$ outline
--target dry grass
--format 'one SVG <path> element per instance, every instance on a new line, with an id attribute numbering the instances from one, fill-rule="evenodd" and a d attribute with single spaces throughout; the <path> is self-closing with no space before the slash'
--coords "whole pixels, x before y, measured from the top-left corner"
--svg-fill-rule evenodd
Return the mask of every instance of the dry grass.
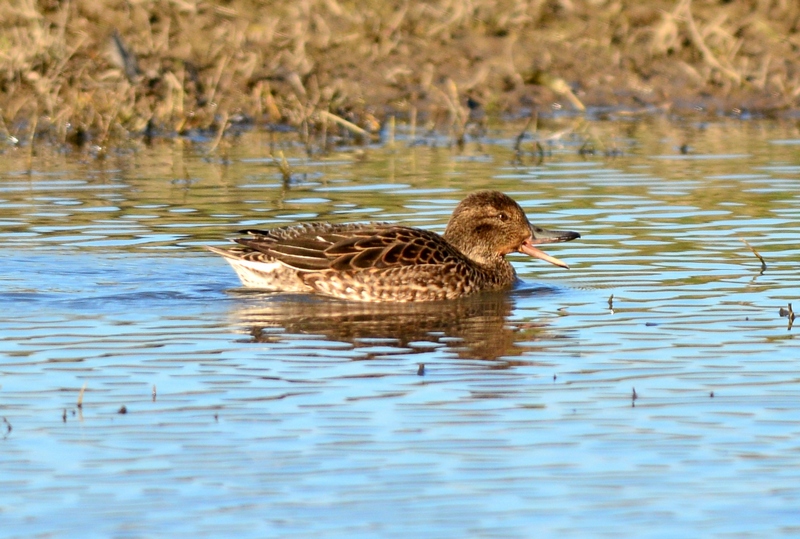
<path id="1" fill-rule="evenodd" d="M 24 145 L 35 134 L 53 142 L 104 145 L 135 135 L 200 133 L 216 141 L 229 125 L 293 126 L 308 145 L 316 137 L 359 138 L 378 129 L 387 116 L 419 119 L 422 126 L 451 130 L 458 139 L 479 118 L 534 109 L 548 110 L 554 102 L 578 110 L 584 105 L 669 109 L 702 106 L 715 111 L 752 110 L 771 113 L 796 107 L 800 96 L 800 4 L 794 0 L 691 1 L 579 0 L 398 0 L 383 2 L 356 0 L 227 1 L 177 0 L 14 0 L 0 4 L 0 136 Z"/>

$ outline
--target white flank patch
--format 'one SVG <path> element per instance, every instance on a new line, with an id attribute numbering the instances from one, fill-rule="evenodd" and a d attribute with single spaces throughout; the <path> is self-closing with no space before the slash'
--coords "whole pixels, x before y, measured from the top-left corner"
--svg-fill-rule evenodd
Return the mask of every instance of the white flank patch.
<path id="1" fill-rule="evenodd" d="M 239 259 L 227 259 L 232 266 L 233 266 L 235 270 L 238 265 L 250 269 L 261 272 L 273 272 L 278 270 L 284 266 L 278 261 L 268 262 L 258 262 Z"/>
<path id="2" fill-rule="evenodd" d="M 282 291 L 283 287 L 276 277 L 279 271 L 284 267 L 277 261 L 268 263 L 247 261 L 239 259 L 231 259 L 226 259 L 236 272 L 244 286 L 249 287 L 259 288 L 267 290 Z M 286 291 L 295 291 L 292 289 Z"/>

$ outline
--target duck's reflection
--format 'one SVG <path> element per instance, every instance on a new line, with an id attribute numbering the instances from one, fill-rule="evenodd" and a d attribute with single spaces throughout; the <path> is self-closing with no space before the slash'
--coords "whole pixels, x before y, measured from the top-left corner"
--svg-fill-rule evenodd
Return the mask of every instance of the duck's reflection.
<path id="1" fill-rule="evenodd" d="M 494 360 L 505 356 L 504 366 L 518 364 L 512 358 L 539 348 L 550 346 L 553 339 L 560 338 L 548 326 L 547 321 L 511 320 L 519 294 L 513 295 L 502 293 L 486 294 L 445 302 L 397 303 L 359 303 L 334 300 L 307 295 L 285 295 L 255 293 L 238 290 L 233 292 L 241 297 L 242 303 L 234 312 L 237 322 L 245 327 L 253 342 L 281 342 L 290 334 L 319 335 L 331 341 L 351 343 L 355 348 L 391 347 L 409 353 L 430 351 L 432 342 L 463 358 Z M 525 295 L 533 293 L 553 293 L 551 289 L 543 288 L 521 292 Z"/>

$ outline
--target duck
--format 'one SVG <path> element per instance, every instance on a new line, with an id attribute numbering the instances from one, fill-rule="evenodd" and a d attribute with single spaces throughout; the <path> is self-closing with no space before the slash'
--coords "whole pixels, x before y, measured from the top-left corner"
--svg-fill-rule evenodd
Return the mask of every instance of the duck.
<path id="1" fill-rule="evenodd" d="M 581 237 L 578 232 L 550 230 L 531 224 L 521 206 L 510 197 L 496 190 L 482 190 L 471 193 L 456 206 L 442 236 L 430 230 L 382 222 L 340 224 L 306 223 L 264 230 L 256 229 L 241 230 L 233 248 L 206 246 L 208 250 L 223 257 L 236 272 L 243 286 L 281 293 L 309 293 L 341 299 L 368 302 L 409 302 L 451 300 L 479 293 L 508 290 L 520 281 L 506 255 L 519 252 L 569 270 L 566 263 L 541 251 L 536 245 L 570 241 Z"/>

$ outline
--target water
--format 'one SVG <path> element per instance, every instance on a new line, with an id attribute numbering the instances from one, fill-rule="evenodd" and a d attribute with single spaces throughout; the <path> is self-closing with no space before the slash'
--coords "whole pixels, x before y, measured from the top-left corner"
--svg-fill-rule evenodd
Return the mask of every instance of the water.
<path id="1" fill-rule="evenodd" d="M 796 331 L 779 312 L 791 302 L 800 310 L 797 233 L 800 219 L 800 134 L 794 125 L 765 122 L 625 120 L 572 125 L 568 120 L 542 125 L 543 160 L 530 139 L 514 154 L 515 131 L 495 131 L 457 152 L 442 139 L 353 149 L 308 158 L 291 140 L 247 133 L 223 148 L 224 158 L 183 141 L 121 149 L 104 160 L 41 148 L 29 163 L 27 149 L 5 147 L 0 163 L 0 297 L 6 313 L 0 320 L 0 533 L 3 537 L 286 536 L 355 537 L 555 537 L 796 536 L 800 531 L 800 370 Z M 388 220 L 442 231 L 452 208 L 468 191 L 495 187 L 517 198 L 537 225 L 581 231 L 583 239 L 547 249 L 573 267 L 569 272 L 519 255 L 512 258 L 526 285 L 512 292 L 435 305 L 374 306 L 242 290 L 227 263 L 199 247 L 232 237 L 239 228 L 318 220 L 338 221 Z M 269 155 L 279 147 L 288 156 L 294 178 L 286 185 Z M 762 264 L 739 238 L 747 240 L 765 259 Z M 596 154 L 578 153 L 588 140 Z"/>

